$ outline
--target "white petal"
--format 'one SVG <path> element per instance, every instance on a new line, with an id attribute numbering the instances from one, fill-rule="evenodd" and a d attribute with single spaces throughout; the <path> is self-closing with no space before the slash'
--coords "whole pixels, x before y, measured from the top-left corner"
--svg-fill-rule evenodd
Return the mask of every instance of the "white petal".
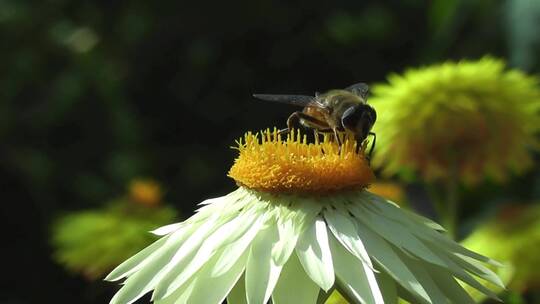
<path id="1" fill-rule="evenodd" d="M 427 227 L 435 230 L 443 232 L 447 230 L 439 224 L 432 220 L 425 217 L 419 215 L 411 211 L 407 210 L 402 210 L 410 219 L 418 224 L 427 226 Z"/>
<path id="2" fill-rule="evenodd" d="M 271 255 L 272 249 L 279 240 L 279 235 L 276 226 L 271 226 L 259 232 L 252 245 L 246 268 L 245 279 L 246 277 L 245 285 L 247 298 L 247 302 L 251 304 L 267 303 L 277 282 L 282 269 L 282 265 L 277 265 Z"/>
<path id="3" fill-rule="evenodd" d="M 384 299 L 384 303 L 387 304 L 396 304 L 398 303 L 398 299 L 396 283 L 395 282 L 388 274 L 383 271 L 380 272 L 376 274 L 376 275 L 379 286 Z"/>
<path id="4" fill-rule="evenodd" d="M 198 278 L 192 278 L 186 285 L 185 287 L 176 291 L 170 296 L 164 299 L 154 301 L 155 304 L 167 304 L 184 303 L 188 303 L 188 300 L 191 295 L 195 289 Z"/>
<path id="5" fill-rule="evenodd" d="M 410 303 L 427 304 L 431 303 L 431 301 L 429 298 L 429 296 L 427 301 L 422 300 L 417 298 L 404 288 L 398 286 L 397 292 L 399 298 L 404 300 L 406 301 L 400 301 L 400 304 L 404 302 L 406 303 Z"/>
<path id="6" fill-rule="evenodd" d="M 389 217 L 403 224 L 417 237 L 426 241 L 432 242 L 438 246 L 445 247 L 445 250 L 465 255 L 480 261 L 488 263 L 499 267 L 503 265 L 489 258 L 467 249 L 452 240 L 446 236 L 436 231 L 437 230 L 445 231 L 442 227 L 436 223 L 426 218 L 408 211 L 401 209 L 385 199 L 373 194 L 364 194 L 362 195 L 364 203 L 362 206 L 384 217 Z"/>
<path id="7" fill-rule="evenodd" d="M 448 256 L 452 259 L 452 260 L 465 269 L 470 272 L 483 279 L 496 285 L 501 288 L 506 288 L 504 284 L 497 274 L 488 268 L 484 266 L 479 262 L 467 256 L 465 256 L 458 254 Z"/>
<path id="8" fill-rule="evenodd" d="M 249 229 L 240 239 L 235 242 L 224 248 L 224 252 L 218 259 L 212 273 L 213 276 L 217 276 L 221 275 L 229 270 L 236 261 L 249 247 L 259 231 L 263 228 L 267 217 L 263 214 L 258 216 L 256 220 Z"/>
<path id="9" fill-rule="evenodd" d="M 476 302 L 449 273 L 435 266 L 428 265 L 428 270 L 432 278 L 433 278 L 437 285 L 449 299 L 451 303 L 470 304 L 474 304 Z"/>
<path id="10" fill-rule="evenodd" d="M 464 256 L 498 267 L 504 267 L 504 265 L 499 262 L 475 252 L 470 250 L 456 242 L 452 240 L 447 236 L 428 229 L 428 230 L 419 231 L 415 231 L 415 233 L 419 238 L 436 246 L 447 252 L 452 252 Z"/>
<path id="11" fill-rule="evenodd" d="M 398 253 L 401 259 L 408 267 L 414 274 L 414 275 L 429 295 L 430 299 L 430 303 L 435 304 L 444 303 L 448 303 L 447 298 L 430 276 L 426 268 L 426 264 L 419 261 L 415 259 L 409 257 L 401 253 Z"/>
<path id="12" fill-rule="evenodd" d="M 350 253 L 331 235 L 329 237 L 336 276 L 338 279 L 338 285 L 346 292 L 348 296 L 364 304 L 384 304 L 384 301 L 374 273 L 371 268 Z"/>
<path id="13" fill-rule="evenodd" d="M 388 273 L 402 286 L 413 294 L 429 302 L 429 296 L 422 286 L 415 277 L 414 275 L 402 261 L 399 256 L 395 253 L 394 248 L 370 229 L 361 223 L 357 223 L 358 227 L 358 233 L 364 242 L 371 257 L 375 259 L 381 266 Z"/>
<path id="14" fill-rule="evenodd" d="M 214 216 L 220 211 L 224 209 L 226 205 L 232 202 L 228 198 L 228 196 L 224 196 L 220 197 L 206 200 L 199 204 L 203 206 L 195 210 L 195 214 L 186 220 L 185 222 L 194 223 L 192 222 L 202 221 L 209 217 Z"/>
<path id="15" fill-rule="evenodd" d="M 338 241 L 352 254 L 368 265 L 373 269 L 373 266 L 369 256 L 357 232 L 357 227 L 350 216 L 346 216 L 335 210 L 325 210 L 324 216 L 328 223 L 328 226 Z"/>
<path id="16" fill-rule="evenodd" d="M 438 253 L 441 259 L 443 259 L 448 266 L 445 270 L 450 274 L 454 275 L 454 276 L 483 293 L 489 297 L 496 299 L 498 299 L 497 295 L 492 291 L 483 285 L 474 278 L 462 268 L 462 267 L 455 263 L 453 261 L 450 257 L 452 255 L 440 250 L 434 248 L 433 250 Z"/>
<path id="17" fill-rule="evenodd" d="M 284 204 L 277 208 L 277 225 L 279 233 L 279 241 L 272 250 L 272 257 L 275 261 L 277 265 L 283 265 L 286 263 L 296 246 L 299 235 L 306 229 L 312 225 L 318 213 L 321 209 L 320 205 L 308 200 L 300 198 L 294 198 L 294 201 L 290 201 L 288 205 Z"/>
<path id="18" fill-rule="evenodd" d="M 296 252 L 303 267 L 308 276 L 324 290 L 327 291 L 334 285 L 335 279 L 332 257 L 328 241 L 327 230 L 325 222 L 320 218 L 318 218 L 315 223 L 301 234 L 296 247 Z"/>
<path id="19" fill-rule="evenodd" d="M 128 259 L 114 269 L 104 280 L 111 281 L 116 281 L 133 273 L 139 270 L 142 266 L 142 262 L 164 245 L 167 240 L 167 237 L 163 237 L 145 248 L 138 253 Z"/>
<path id="20" fill-rule="evenodd" d="M 236 191 L 228 195 L 204 201 L 209 203 L 204 205 L 197 210 L 195 214 L 185 221 L 185 223 L 193 224 L 194 223 L 203 222 L 218 215 L 222 220 L 228 221 L 239 213 L 239 209 L 252 201 L 248 200 L 238 200 L 238 195 Z"/>
<path id="21" fill-rule="evenodd" d="M 231 268 L 230 270 L 219 276 L 212 276 L 212 265 L 210 265 L 197 274 L 198 278 L 197 284 L 194 291 L 191 295 L 186 303 L 198 303 L 221 304 L 228 294 L 239 279 L 244 271 L 247 257 L 247 250 L 244 253 Z"/>
<path id="22" fill-rule="evenodd" d="M 198 205 L 204 206 L 205 205 L 215 204 L 219 202 L 227 196 L 223 197 L 220 197 L 207 199 L 199 203 Z"/>
<path id="23" fill-rule="evenodd" d="M 284 267 L 280 278 L 276 286 L 272 295 L 272 302 L 275 304 L 288 304 L 292 303 L 297 304 L 311 304 L 316 303 L 320 289 L 305 273 L 296 255 L 292 255 Z"/>
<path id="24" fill-rule="evenodd" d="M 246 292 L 245 285 L 245 275 L 243 275 L 237 282 L 227 297 L 227 304 L 247 304 Z"/>
<path id="25" fill-rule="evenodd" d="M 447 265 L 423 243 L 410 233 L 408 228 L 404 226 L 400 223 L 389 219 L 383 215 L 375 213 L 365 206 L 371 202 L 362 202 L 364 203 L 348 207 L 362 224 L 363 223 L 371 229 L 375 231 L 392 244 L 408 253 L 412 253 L 418 258 L 422 259 L 434 264 L 446 267 Z"/>
<path id="26" fill-rule="evenodd" d="M 157 283 L 162 277 L 167 264 L 181 245 L 196 228 L 199 231 L 207 231 L 212 229 L 214 225 L 213 221 L 207 223 L 201 227 L 192 226 L 187 228 L 186 231 L 180 230 L 168 236 L 164 244 L 141 263 L 141 268 L 126 280 L 123 287 L 115 294 L 110 303 L 117 304 L 132 303 L 154 288 Z"/>
<path id="27" fill-rule="evenodd" d="M 281 266 L 285 264 L 289 258 L 296 245 L 299 235 L 298 231 L 294 225 L 293 219 L 288 219 L 284 220 L 278 219 L 276 224 L 278 229 L 279 239 L 278 241 L 272 249 L 272 257 L 277 265 Z"/>
<path id="28" fill-rule="evenodd" d="M 384 198 L 374 194 L 364 192 L 363 195 L 366 201 L 373 202 L 370 204 L 366 204 L 366 206 L 371 207 L 373 211 L 377 212 L 383 215 L 393 219 L 409 227 L 413 226 L 417 226 L 425 229 L 426 228 L 442 231 L 446 230 L 441 226 L 435 222 L 429 219 L 407 210 L 402 209 L 394 203 Z"/>
<path id="29" fill-rule="evenodd" d="M 205 239 L 201 239 L 198 235 L 199 231 L 195 232 L 180 249 L 167 266 L 166 273 L 156 287 L 152 297 L 154 300 L 166 298 L 190 279 L 216 252 L 223 244 L 227 244 L 235 241 L 237 237 L 245 233 L 247 229 L 253 230 L 254 226 L 252 224 L 257 218 L 257 214 L 250 212 L 237 217 L 231 221 L 223 224 Z M 196 252 L 193 249 L 197 247 L 203 240 L 204 242 Z M 200 232 L 207 235 L 207 232 Z M 247 243 L 251 242 L 250 238 Z"/>
<path id="30" fill-rule="evenodd" d="M 219 276 L 213 276 L 212 271 L 222 252 L 220 252 L 215 256 L 198 272 L 196 276 L 192 277 L 185 285 L 178 289 L 168 297 L 154 302 L 157 304 L 191 304 L 195 303 L 216 304 L 220 304 L 238 281 L 244 270 L 247 257 L 247 250 L 236 262 L 230 270 Z"/>
<path id="31" fill-rule="evenodd" d="M 151 231 L 150 232 L 155 235 L 162 236 L 166 235 L 177 230 L 181 227 L 183 223 L 176 223 L 164 226 L 163 226 Z"/>
<path id="32" fill-rule="evenodd" d="M 475 252 L 468 249 L 462 246 L 454 241 L 450 239 L 446 236 L 439 233 L 435 233 L 428 235 L 424 234 L 418 236 L 421 238 L 425 238 L 435 245 L 441 248 L 446 251 L 455 253 L 460 254 L 485 263 L 498 267 L 504 267 L 504 265 L 499 262 Z"/>
<path id="33" fill-rule="evenodd" d="M 436 245 L 430 242 L 424 243 L 408 233 L 407 229 L 414 231 L 420 228 L 411 225 L 408 227 L 403 226 L 397 221 L 392 221 L 385 219 L 383 213 L 377 216 L 381 219 L 377 225 L 380 233 L 396 245 L 401 244 L 408 250 L 413 252 L 419 258 L 440 266 L 448 270 L 459 278 L 488 296 L 496 298 L 495 294 L 482 285 L 449 258 L 452 253 L 441 249 Z M 396 230 L 396 234 L 404 238 L 417 242 L 414 249 L 402 243 L 392 235 L 383 231 L 382 226 Z M 384 202 L 379 202 L 375 206 L 384 210 L 389 215 L 393 215 L 396 220 L 400 216 L 392 213 L 401 211 L 400 210 Z M 362 204 L 362 210 L 369 215 L 362 218 L 363 219 L 369 218 L 369 216 L 375 217 L 374 205 Z M 427 231 L 434 233 L 439 233 L 424 227 L 420 233 Z M 399 229 L 401 233 L 397 232 Z"/>

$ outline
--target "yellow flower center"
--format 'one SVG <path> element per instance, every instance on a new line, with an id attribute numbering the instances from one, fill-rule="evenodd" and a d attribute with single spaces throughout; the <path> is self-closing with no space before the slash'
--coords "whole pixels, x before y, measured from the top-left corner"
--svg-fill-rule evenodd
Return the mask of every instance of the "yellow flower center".
<path id="1" fill-rule="evenodd" d="M 357 150 L 357 142 L 351 134 L 343 134 L 341 149 L 333 139 L 333 135 L 323 135 L 321 140 L 317 135 L 313 143 L 308 143 L 307 138 L 298 132 L 294 132 L 282 137 L 275 128 L 274 131 L 267 130 L 258 134 L 246 133 L 243 139 L 237 141 L 238 156 L 228 175 L 240 185 L 253 189 L 267 192 L 322 193 L 340 190 L 364 188 L 373 180 L 374 176 L 364 155 L 364 146 Z"/>

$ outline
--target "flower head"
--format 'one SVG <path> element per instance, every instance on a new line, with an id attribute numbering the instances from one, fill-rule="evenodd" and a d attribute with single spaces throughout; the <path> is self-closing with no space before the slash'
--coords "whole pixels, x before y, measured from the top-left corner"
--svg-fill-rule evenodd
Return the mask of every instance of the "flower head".
<path id="1" fill-rule="evenodd" d="M 529 167 L 531 160 L 528 149 L 539 147 L 535 134 L 540 127 L 540 92 L 537 79 L 526 75 L 517 70 L 505 70 L 504 62 L 487 57 L 477 61 L 450 62 L 429 67 L 409 70 L 402 75 L 390 75 L 388 84 L 375 86 L 370 102 L 381 114 L 374 129 L 378 136 L 377 149 L 374 160 L 374 165 L 383 166 L 386 174 L 398 173 L 405 177 L 415 173 L 427 180 L 445 179 L 450 174 L 457 174 L 460 179 L 468 183 L 476 183 L 486 176 L 495 180 L 504 180 L 510 172 L 520 172 Z"/>
<path id="2" fill-rule="evenodd" d="M 146 206 L 137 204 L 122 198 L 110 202 L 105 208 L 75 212 L 60 217 L 53 225 L 52 244 L 55 250 L 53 255 L 56 261 L 63 265 L 70 271 L 83 274 L 87 279 L 99 279 L 121 262 L 156 240 L 156 236 L 148 235 L 147 231 L 168 223 L 176 218 L 176 211 L 170 207 L 162 206 L 150 208 Z"/>
<path id="3" fill-rule="evenodd" d="M 266 192 L 319 193 L 350 189 L 357 189 L 365 187 L 375 178 L 363 154 L 357 152 L 357 143 L 350 134 L 345 135 L 346 139 L 340 149 L 332 140 L 332 136 L 325 135 L 321 142 L 317 136 L 315 143 L 307 143 L 307 138 L 299 132 L 292 134 L 282 139 L 275 129 L 272 133 L 268 130 L 260 134 L 247 133 L 242 140 L 238 141 L 239 156 L 230 170 L 229 175 L 241 186 Z"/>
<path id="4" fill-rule="evenodd" d="M 136 179 L 131 181 L 129 185 L 129 195 L 131 200 L 136 203 L 149 206 L 154 206 L 158 205 L 161 201 L 162 195 L 161 187 L 157 182 L 153 180 L 141 179 Z"/>
<path id="5" fill-rule="evenodd" d="M 464 248 L 440 233 L 441 227 L 432 221 L 401 209 L 397 205 L 364 190 L 372 176 L 361 150 L 355 155 L 354 143 L 346 138 L 341 149 L 327 140 L 310 144 L 293 134 L 283 141 L 275 133 L 267 132 L 260 139 L 249 133 L 239 147 L 240 155 L 230 173 L 240 186 L 237 190 L 225 196 L 204 201 L 197 213 L 186 221 L 156 229 L 154 233 L 163 237 L 117 267 L 106 279 L 114 281 L 127 278 L 111 303 L 131 303 L 150 291 L 155 303 L 220 303 L 225 299 L 230 303 L 265 303 L 271 298 L 274 303 L 315 303 L 334 287 L 354 302 L 379 304 L 396 302 L 399 296 L 417 303 L 473 303 L 456 279 L 463 281 L 491 297 L 497 296 L 477 281 L 476 276 L 502 286 L 496 275 L 482 264 L 498 264 L 492 260 Z M 343 178 L 344 186 L 339 184 L 339 178 Z M 286 176 L 294 176 L 293 182 Z"/>

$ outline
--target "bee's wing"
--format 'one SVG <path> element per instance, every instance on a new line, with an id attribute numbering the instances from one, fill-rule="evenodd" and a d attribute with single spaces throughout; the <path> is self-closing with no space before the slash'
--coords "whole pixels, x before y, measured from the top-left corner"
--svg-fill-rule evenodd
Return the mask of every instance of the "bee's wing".
<path id="1" fill-rule="evenodd" d="M 358 84 L 354 84 L 346 88 L 345 90 L 349 91 L 365 99 L 368 97 L 369 91 L 369 87 L 367 84 L 363 83 L 356 83 Z"/>
<path id="2" fill-rule="evenodd" d="M 253 97 L 263 100 L 267 101 L 285 103 L 298 106 L 302 106 L 303 107 L 307 105 L 314 100 L 314 97 L 310 96 L 302 95 L 284 95 L 264 94 L 253 94 Z"/>

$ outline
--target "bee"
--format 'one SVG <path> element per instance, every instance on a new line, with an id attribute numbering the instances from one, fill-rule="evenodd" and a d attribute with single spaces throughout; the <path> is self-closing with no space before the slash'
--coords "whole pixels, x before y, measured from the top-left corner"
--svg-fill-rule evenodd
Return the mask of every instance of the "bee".
<path id="1" fill-rule="evenodd" d="M 339 89 L 331 90 L 322 94 L 315 93 L 315 96 L 293 95 L 254 94 L 253 97 L 266 101 L 279 102 L 303 107 L 303 111 L 295 111 L 287 118 L 287 128 L 279 131 L 285 133 L 301 126 L 312 129 L 317 133 L 333 133 L 337 143 L 341 147 L 339 132 L 348 132 L 353 133 L 359 146 L 365 141 L 368 136 L 373 136 L 373 142 L 368 154 L 368 159 L 370 159 L 375 146 L 376 136 L 371 130 L 376 120 L 376 112 L 373 107 L 367 104 L 367 99 L 369 92 L 369 88 L 367 84 L 363 83 L 358 83 L 343 89 Z"/>

